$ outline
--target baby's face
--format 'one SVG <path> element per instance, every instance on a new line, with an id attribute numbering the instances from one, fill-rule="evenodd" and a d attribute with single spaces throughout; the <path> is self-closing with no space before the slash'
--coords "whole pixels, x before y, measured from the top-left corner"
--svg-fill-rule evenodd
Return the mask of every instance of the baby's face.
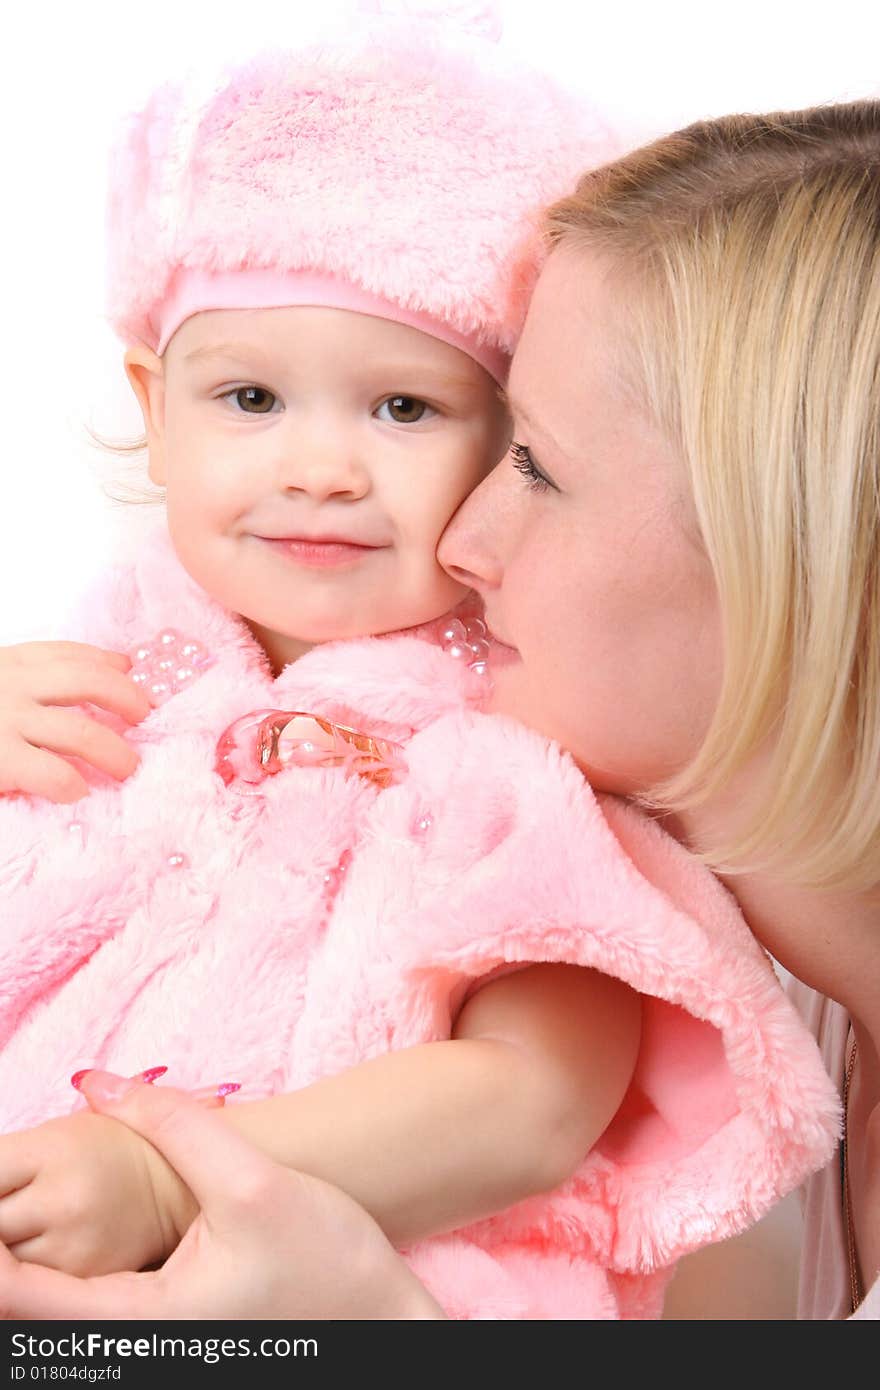
<path id="1" fill-rule="evenodd" d="M 295 307 L 274 309 L 209 311 L 184 321 L 160 360 L 135 348 L 126 356 L 127 367 L 147 416 L 151 477 L 166 488 L 169 528 L 179 558 L 195 580 L 226 607 L 243 616 L 265 647 L 276 670 L 316 642 L 382 633 L 419 624 L 447 612 L 466 592 L 436 562 L 437 543 L 453 512 L 504 452 L 509 438 L 507 419 L 492 377 L 462 351 L 404 325 L 341 309 Z"/>

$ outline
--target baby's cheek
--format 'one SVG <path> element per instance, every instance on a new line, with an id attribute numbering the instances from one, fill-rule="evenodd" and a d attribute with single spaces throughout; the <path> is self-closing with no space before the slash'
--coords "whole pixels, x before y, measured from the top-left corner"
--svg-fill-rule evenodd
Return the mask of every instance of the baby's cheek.
<path id="1" fill-rule="evenodd" d="M 443 616 L 460 602 L 468 591 L 449 577 L 440 567 L 432 553 L 424 552 L 409 557 L 409 562 L 403 565 L 397 581 L 386 586 L 384 593 L 378 597 L 377 607 L 392 619 L 387 630 L 415 626 Z"/>

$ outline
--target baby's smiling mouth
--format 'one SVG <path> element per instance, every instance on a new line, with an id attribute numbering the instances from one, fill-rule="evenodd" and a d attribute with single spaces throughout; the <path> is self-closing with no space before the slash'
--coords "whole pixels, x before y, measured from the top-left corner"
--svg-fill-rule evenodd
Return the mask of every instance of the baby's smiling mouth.
<path id="1" fill-rule="evenodd" d="M 286 559 L 307 567 L 330 568 L 356 564 L 388 547 L 379 543 L 346 537 L 325 535 L 317 537 L 299 536 L 278 537 L 262 536 L 256 538 Z"/>
<path id="2" fill-rule="evenodd" d="M 386 542 L 380 541 L 357 535 L 348 535 L 337 533 L 318 533 L 311 535 L 304 532 L 298 532 L 279 535 L 267 535 L 256 533 L 258 539 L 280 543 L 325 545 L 336 544 L 354 546 L 361 548 L 372 549 L 384 548 Z"/>

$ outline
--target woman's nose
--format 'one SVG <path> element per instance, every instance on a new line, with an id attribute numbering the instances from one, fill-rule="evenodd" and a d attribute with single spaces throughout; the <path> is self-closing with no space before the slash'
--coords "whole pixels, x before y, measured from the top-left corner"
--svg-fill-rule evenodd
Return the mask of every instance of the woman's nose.
<path id="1" fill-rule="evenodd" d="M 448 524 L 439 542 L 437 557 L 441 566 L 456 581 L 477 590 L 497 588 L 502 579 L 503 563 L 500 542 L 504 533 L 503 517 L 505 509 L 503 502 L 503 464 L 499 464 L 463 502 Z"/>

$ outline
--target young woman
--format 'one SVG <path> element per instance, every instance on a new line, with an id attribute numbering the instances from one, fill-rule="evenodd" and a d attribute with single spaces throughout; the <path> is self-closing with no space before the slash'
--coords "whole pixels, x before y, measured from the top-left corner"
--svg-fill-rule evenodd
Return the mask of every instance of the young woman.
<path id="1" fill-rule="evenodd" d="M 515 423 L 515 470 L 505 459 L 464 504 L 441 542 L 440 558 L 453 577 L 481 592 L 493 636 L 512 650 L 496 684 L 495 706 L 568 747 L 597 790 L 622 794 L 652 808 L 667 829 L 710 865 L 733 893 L 757 938 L 799 980 L 825 997 L 824 1018 L 850 1038 L 836 1076 L 845 1100 L 845 1147 L 814 1185 L 802 1272 L 804 1312 L 813 1317 L 878 1317 L 880 1249 L 880 1005 L 877 968 L 880 925 L 880 802 L 876 775 L 880 733 L 880 103 L 864 103 L 701 123 L 592 173 L 548 215 L 549 252 L 512 365 L 508 393 Z M 287 1316 L 421 1317 L 438 1314 L 363 1217 L 363 1276 L 341 1286 L 291 1290 Z M 3 1270 L 3 1303 L 13 1316 L 37 1316 L 41 1278 L 51 1282 L 56 1317 L 112 1311 L 130 1284 L 85 1285 L 7 1263 Z M 348 1199 L 308 1191 L 297 1209 L 324 1220 L 316 1270 L 336 1251 L 341 1265 L 352 1238 Z M 180 1104 L 134 1088 L 122 1099 L 93 1098 L 150 1131 L 142 1109 Z M 279 1269 L 277 1225 L 260 1246 L 267 1272 Z M 252 1207 L 238 1207 L 242 1231 L 259 1231 L 260 1183 Z M 191 1263 L 186 1273 L 219 1308 L 220 1292 Z M 173 1288 L 178 1266 L 168 1262 L 163 1289 Z"/>

